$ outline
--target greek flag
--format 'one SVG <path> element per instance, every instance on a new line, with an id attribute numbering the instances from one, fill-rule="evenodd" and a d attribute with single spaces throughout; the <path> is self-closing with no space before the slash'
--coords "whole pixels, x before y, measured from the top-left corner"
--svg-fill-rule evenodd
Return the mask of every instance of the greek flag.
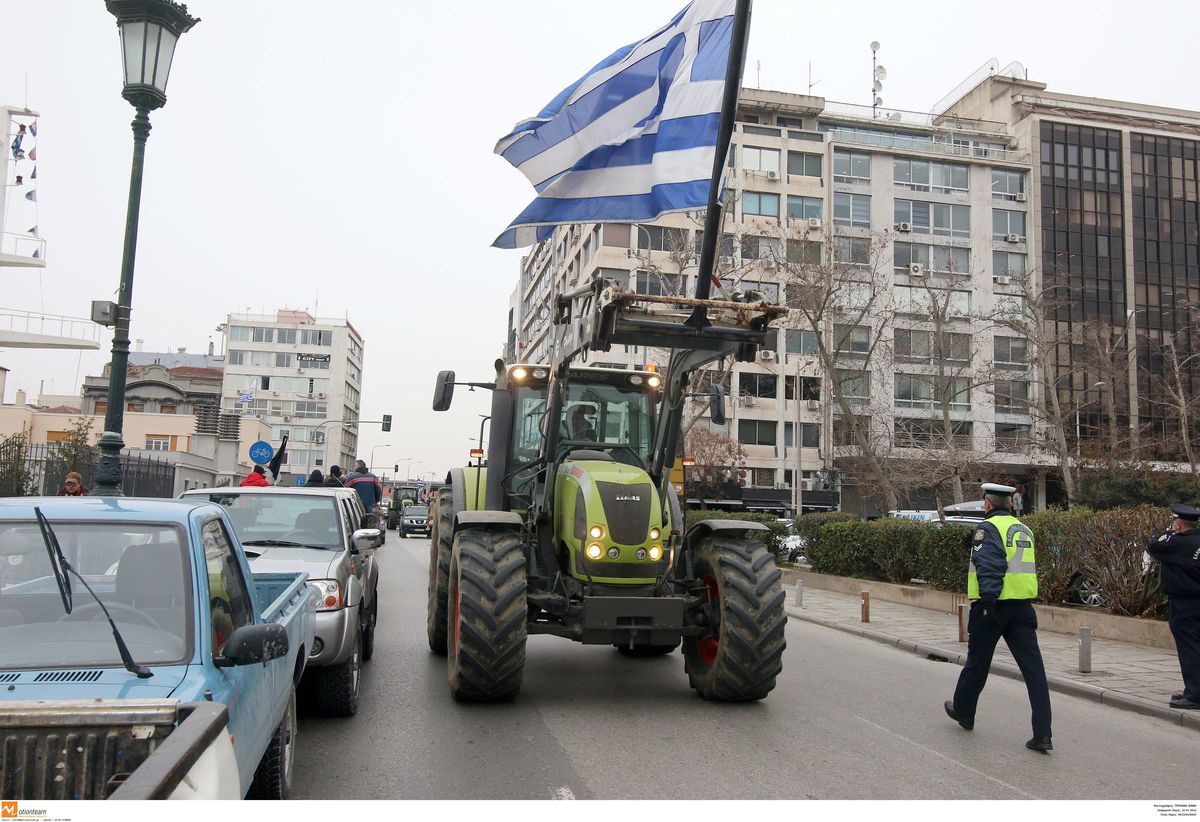
<path id="1" fill-rule="evenodd" d="M 667 213 L 705 208 L 714 163 L 729 50 L 732 38 L 735 0 L 693 0 L 667 24 L 643 40 L 619 49 L 558 95 L 536 117 L 521 121 L 494 149 L 529 179 L 539 195 L 492 244 L 503 249 L 523 247 L 548 238 L 557 224 L 593 222 L 645 222 Z"/>
<path id="2" fill-rule="evenodd" d="M 247 404 L 253 402 L 254 398 L 253 391 L 251 388 L 247 388 L 238 392 L 238 402 Z"/>

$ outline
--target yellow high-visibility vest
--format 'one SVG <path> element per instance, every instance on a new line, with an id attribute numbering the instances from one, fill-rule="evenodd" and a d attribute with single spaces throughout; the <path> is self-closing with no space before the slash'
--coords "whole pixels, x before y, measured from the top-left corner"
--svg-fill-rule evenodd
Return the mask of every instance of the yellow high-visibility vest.
<path id="1" fill-rule="evenodd" d="M 1007 567 L 999 600 L 1014 599 L 1030 600 L 1038 598 L 1034 537 L 1030 529 L 1012 515 L 999 515 L 986 520 L 998 530 L 1006 552 Z M 973 552 L 968 574 L 968 598 L 980 599 L 978 582 Z"/>

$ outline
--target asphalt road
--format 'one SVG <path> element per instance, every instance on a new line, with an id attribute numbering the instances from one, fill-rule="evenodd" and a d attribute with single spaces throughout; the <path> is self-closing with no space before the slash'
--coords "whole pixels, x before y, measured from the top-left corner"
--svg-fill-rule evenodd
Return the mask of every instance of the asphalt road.
<path id="1" fill-rule="evenodd" d="M 1200 793 L 1193 770 L 1200 739 L 1195 731 L 1060 694 L 1052 694 L 1055 751 L 1048 756 L 1028 751 L 1029 711 L 1023 683 L 993 676 L 982 698 L 974 732 L 965 732 L 943 715 L 942 701 L 951 694 L 959 668 L 835 631 L 793 621 L 788 626 L 783 677 L 771 695 L 759 704 L 735 705 L 704 702 L 689 690 L 680 654 L 649 660 L 626 659 L 610 647 L 590 647 L 543 635 L 529 638 L 523 690 L 514 704 L 458 705 L 447 693 L 444 658 L 429 653 L 425 636 L 427 539 L 400 540 L 393 531 L 381 550 L 381 608 L 374 659 L 366 665 L 359 715 L 351 719 L 301 718 L 293 796 L 308 799 L 1071 799 L 1195 799 Z"/>

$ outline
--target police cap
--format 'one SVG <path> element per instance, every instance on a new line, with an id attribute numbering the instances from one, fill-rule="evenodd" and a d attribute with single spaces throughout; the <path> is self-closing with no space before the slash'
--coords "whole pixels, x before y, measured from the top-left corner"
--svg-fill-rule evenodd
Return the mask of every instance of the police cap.
<path id="1" fill-rule="evenodd" d="M 983 483 L 980 488 L 985 495 L 1004 496 L 1010 496 L 1016 493 L 1016 487 L 992 483 Z"/>
<path id="2" fill-rule="evenodd" d="M 1187 521 L 1194 522 L 1200 521 L 1200 509 L 1184 504 L 1172 504 L 1171 509 L 1177 518 Z"/>

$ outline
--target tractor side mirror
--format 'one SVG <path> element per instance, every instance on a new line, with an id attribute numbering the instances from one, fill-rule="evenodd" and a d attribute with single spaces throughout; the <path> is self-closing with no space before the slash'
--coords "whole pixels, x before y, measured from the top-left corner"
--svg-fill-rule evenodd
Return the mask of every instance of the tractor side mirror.
<path id="1" fill-rule="evenodd" d="M 450 408 L 454 391 L 455 373 L 454 371 L 447 370 L 439 372 L 436 382 L 435 389 L 435 393 L 432 407 L 434 411 L 442 412 Z"/>
<path id="2" fill-rule="evenodd" d="M 725 411 L 725 388 L 721 385 L 715 385 L 710 394 L 710 417 L 712 424 L 719 426 L 725 425 L 727 421 Z"/>

